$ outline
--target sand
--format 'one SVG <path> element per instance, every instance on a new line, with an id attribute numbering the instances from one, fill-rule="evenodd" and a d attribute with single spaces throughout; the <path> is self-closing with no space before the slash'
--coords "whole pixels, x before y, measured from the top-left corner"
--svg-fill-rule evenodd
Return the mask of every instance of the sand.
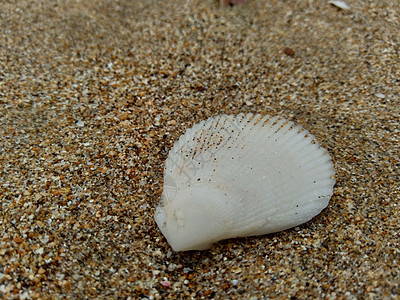
<path id="1" fill-rule="evenodd" d="M 323 1 L 250 1 L 241 6 L 221 7 L 218 0 L 193 1 L 181 0 L 57 1 L 2 1 L 0 12 L 0 297 L 28 299 L 117 299 L 263 299 L 389 299 L 400 298 L 400 161 L 400 104 L 400 1 L 345 1 L 351 9 L 343 10 Z M 163 164 L 175 140 L 196 122 L 218 114 L 240 112 L 279 115 L 302 125 L 311 132 L 332 157 L 337 181 L 329 206 L 310 222 L 283 232 L 262 236 L 217 242 L 210 250 L 174 253 L 152 219 L 163 187 Z"/>

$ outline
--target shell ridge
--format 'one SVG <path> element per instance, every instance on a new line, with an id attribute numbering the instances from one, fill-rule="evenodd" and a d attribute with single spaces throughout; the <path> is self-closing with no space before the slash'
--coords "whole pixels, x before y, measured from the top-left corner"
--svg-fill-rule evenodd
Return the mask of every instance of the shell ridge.
<path id="1" fill-rule="evenodd" d="M 277 186 L 273 189 L 269 191 L 272 193 L 276 193 L 275 189 L 278 190 L 282 188 L 282 187 L 279 186 Z M 285 187 L 283 187 L 284 188 L 285 191 Z"/>

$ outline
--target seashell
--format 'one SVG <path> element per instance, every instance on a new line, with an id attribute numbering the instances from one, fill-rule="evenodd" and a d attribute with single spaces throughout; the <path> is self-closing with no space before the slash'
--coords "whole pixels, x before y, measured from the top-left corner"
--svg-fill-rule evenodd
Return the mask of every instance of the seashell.
<path id="1" fill-rule="evenodd" d="M 164 185 L 161 200 L 155 211 L 155 220 L 161 231 L 175 251 L 200 250 L 209 248 L 214 242 L 230 238 L 268 234 L 290 228 L 306 222 L 321 212 L 327 205 L 332 194 L 335 181 L 333 167 L 329 155 L 315 141 L 313 136 L 300 126 L 279 117 L 264 116 L 249 114 L 223 115 L 210 118 L 195 125 L 176 141 L 167 158 L 164 170 Z"/>
<path id="2" fill-rule="evenodd" d="M 333 5 L 341 9 L 345 10 L 349 10 L 350 8 L 348 4 L 346 2 L 342 1 L 328 1 L 328 3 Z"/>

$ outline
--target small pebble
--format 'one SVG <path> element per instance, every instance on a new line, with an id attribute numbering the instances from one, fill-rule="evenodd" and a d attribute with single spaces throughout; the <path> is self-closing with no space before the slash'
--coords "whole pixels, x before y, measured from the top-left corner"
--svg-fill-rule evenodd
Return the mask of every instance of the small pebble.
<path id="1" fill-rule="evenodd" d="M 284 49 L 284 53 L 287 55 L 292 57 L 295 56 L 295 52 L 292 48 L 286 47 Z"/>

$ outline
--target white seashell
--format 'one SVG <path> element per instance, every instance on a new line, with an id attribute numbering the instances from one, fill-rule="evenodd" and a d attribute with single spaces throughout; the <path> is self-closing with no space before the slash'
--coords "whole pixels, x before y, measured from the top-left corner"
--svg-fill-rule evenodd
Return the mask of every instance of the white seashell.
<path id="1" fill-rule="evenodd" d="M 333 5 L 341 9 L 345 10 L 349 10 L 351 8 L 343 1 L 338 1 L 334 0 L 336 1 L 328 1 L 328 3 Z"/>
<path id="2" fill-rule="evenodd" d="M 210 118 L 195 125 L 190 129 L 174 144 L 165 163 L 163 195 L 155 213 L 155 220 L 165 237 L 175 251 L 200 250 L 208 248 L 216 241 L 231 238 L 266 234 L 290 228 L 306 222 L 321 212 L 327 205 L 332 194 L 335 181 L 333 167 L 329 155 L 314 141 L 314 137 L 306 130 L 290 121 L 277 117 L 240 114 L 236 116 L 224 115 Z"/>

